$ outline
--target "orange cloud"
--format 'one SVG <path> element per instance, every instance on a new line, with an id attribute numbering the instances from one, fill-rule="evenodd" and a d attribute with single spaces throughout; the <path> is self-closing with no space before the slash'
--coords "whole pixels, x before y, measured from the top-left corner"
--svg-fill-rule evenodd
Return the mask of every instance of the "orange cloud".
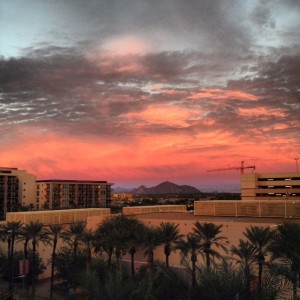
<path id="1" fill-rule="evenodd" d="M 286 117 L 286 113 L 282 112 L 284 111 L 280 109 L 274 109 L 262 107 L 257 107 L 255 108 L 246 108 L 248 109 L 242 108 L 238 108 L 239 114 L 245 116 L 259 116 L 257 115 L 263 116 L 261 115 L 280 117 Z"/>
<path id="2" fill-rule="evenodd" d="M 21 169 L 25 169 L 34 174 L 40 179 L 49 179 L 53 178 L 107 180 L 113 182 L 130 182 L 134 185 L 142 184 L 150 180 L 155 180 L 159 183 L 164 180 L 172 180 L 188 184 L 193 181 L 199 187 L 208 180 L 219 178 L 215 183 L 216 190 L 221 179 L 237 173 L 239 171 L 231 171 L 213 174 L 207 174 L 205 170 L 230 166 L 239 166 L 241 160 L 245 160 L 246 164 L 255 164 L 258 172 L 294 171 L 293 155 L 295 150 L 294 146 L 295 142 L 292 138 L 277 138 L 276 141 L 266 139 L 264 143 L 258 143 L 254 140 L 241 140 L 228 132 L 214 131 L 200 131 L 187 135 L 183 130 L 175 134 L 144 135 L 126 138 L 121 136 L 119 140 L 112 141 L 107 138 L 81 137 L 54 134 L 45 132 L 38 132 L 31 128 L 30 130 L 22 130 L 18 140 L 11 141 L 7 140 L 5 149 L 1 148 L 0 153 L 1 161 L 0 165 L 17 167 Z M 169 110 L 166 105 L 164 113 L 160 114 L 157 108 L 150 107 L 143 115 L 145 119 L 157 122 L 166 122 L 178 117 L 177 125 L 185 124 L 180 118 L 179 109 L 169 109 L 170 115 L 163 119 Z M 190 115 L 191 111 L 187 110 L 184 114 Z"/>
<path id="3" fill-rule="evenodd" d="M 201 99 L 235 99 L 246 100 L 251 101 L 260 99 L 255 95 L 254 95 L 240 91 L 233 90 L 213 89 L 204 89 L 199 92 L 195 93 L 191 96 L 188 98 L 200 100 Z"/>
<path id="4" fill-rule="evenodd" d="M 199 118 L 200 110 L 186 108 L 170 104 L 157 104 L 155 105 L 151 105 L 147 107 L 144 111 L 140 112 L 131 113 L 127 114 L 127 117 L 132 118 L 139 119 L 139 120 L 153 124 L 161 124 L 173 126 L 177 126 L 184 127 L 189 125 L 188 120 Z"/>

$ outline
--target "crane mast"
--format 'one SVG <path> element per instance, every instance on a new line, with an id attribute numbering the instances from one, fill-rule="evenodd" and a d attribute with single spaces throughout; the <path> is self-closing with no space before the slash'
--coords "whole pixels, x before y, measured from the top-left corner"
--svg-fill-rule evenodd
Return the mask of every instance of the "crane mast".
<path id="1" fill-rule="evenodd" d="M 207 170 L 207 172 L 221 171 L 232 170 L 240 170 L 241 175 L 242 174 L 244 173 L 244 169 L 251 169 L 255 170 L 255 165 L 247 166 L 244 165 L 244 161 L 241 161 L 241 166 L 237 167 L 224 168 L 220 168 L 216 169 Z"/>

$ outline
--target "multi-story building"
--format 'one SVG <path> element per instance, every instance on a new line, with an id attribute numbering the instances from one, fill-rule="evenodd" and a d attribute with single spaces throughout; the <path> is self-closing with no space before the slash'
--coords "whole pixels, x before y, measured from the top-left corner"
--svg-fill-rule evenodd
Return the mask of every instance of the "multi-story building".
<path id="1" fill-rule="evenodd" d="M 113 184 L 106 181 L 91 181 L 69 180 L 40 180 L 36 182 L 36 189 L 37 193 L 36 198 L 36 209 L 50 209 L 73 208 L 81 208 L 104 207 L 110 207 L 111 201 L 111 185 Z"/>
<path id="2" fill-rule="evenodd" d="M 241 192 L 242 200 L 300 200 L 300 172 L 291 172 L 289 173 L 267 173 L 259 174 L 257 173 L 241 174 Z"/>
<path id="3" fill-rule="evenodd" d="M 10 168 L 0 167 L 0 219 L 4 219 L 6 212 L 10 212 L 15 211 L 21 206 L 30 205 L 34 206 L 36 200 L 35 179 L 35 175 L 29 174 L 24 170 L 20 170 L 16 168 Z"/>

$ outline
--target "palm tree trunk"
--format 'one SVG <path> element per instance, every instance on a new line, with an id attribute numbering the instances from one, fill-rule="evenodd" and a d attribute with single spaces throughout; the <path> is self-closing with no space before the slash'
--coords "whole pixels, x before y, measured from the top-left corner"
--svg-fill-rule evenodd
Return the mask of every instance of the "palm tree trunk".
<path id="1" fill-rule="evenodd" d="M 32 241 L 33 263 L 32 261 L 32 292 L 34 298 L 35 296 L 35 288 L 36 266 L 36 241 L 34 238 Z"/>
<path id="2" fill-rule="evenodd" d="M 27 264 L 27 262 L 29 267 L 28 254 L 28 248 L 29 238 L 26 238 L 24 242 L 24 247 L 23 252 L 24 250 L 24 256 L 25 264 Z M 24 274 L 25 276 L 26 295 L 28 295 L 29 291 L 29 279 L 28 274 L 26 269 L 25 271 L 26 273 Z"/>
<path id="3" fill-rule="evenodd" d="M 196 285 L 196 260 L 197 262 L 196 254 L 194 253 L 192 253 L 191 262 L 192 260 L 192 288 L 195 289 Z"/>
<path id="4" fill-rule="evenodd" d="M 54 251 L 52 254 L 51 274 L 51 278 L 50 289 L 50 298 L 51 300 L 53 296 L 54 280 L 54 276 L 55 264 L 56 254 Z"/>
<path id="5" fill-rule="evenodd" d="M 258 277 L 258 299 L 260 299 L 262 287 L 262 274 L 263 266 L 260 262 L 259 264 L 259 268 Z"/>
<path id="6" fill-rule="evenodd" d="M 166 268 L 170 267 L 169 266 L 169 254 L 166 254 Z"/>
<path id="7" fill-rule="evenodd" d="M 133 246 L 130 250 L 131 258 L 131 271 L 132 277 L 135 277 L 135 260 L 134 262 L 135 249 Z"/>
<path id="8" fill-rule="evenodd" d="M 78 244 L 77 240 L 74 240 L 73 249 L 73 255 L 74 263 L 76 261 L 77 255 Z"/>
<path id="9" fill-rule="evenodd" d="M 12 247 L 13 241 L 13 240 L 11 236 L 9 236 L 7 240 L 8 248 L 8 252 L 9 270 L 9 295 L 12 295 L 13 291 L 13 258 L 12 253 L 13 245 Z M 14 297 L 12 296 L 11 296 L 12 298 Z"/>
<path id="10" fill-rule="evenodd" d="M 54 239 L 53 242 L 52 256 L 51 269 L 51 276 L 50 293 L 50 299 L 52 299 L 53 295 L 54 279 L 55 263 L 56 257 L 56 253 L 57 239 Z"/>
<path id="11" fill-rule="evenodd" d="M 164 250 L 164 251 L 166 258 L 166 266 L 168 269 L 169 265 L 169 261 L 170 251 L 171 253 L 169 245 L 166 244 Z"/>
<path id="12" fill-rule="evenodd" d="M 112 259 L 113 249 L 111 248 L 109 248 L 107 254 L 108 252 L 108 268 L 112 267 L 111 266 L 111 263 Z"/>
<path id="13" fill-rule="evenodd" d="M 120 256 L 121 254 L 119 249 L 116 249 L 115 256 L 116 254 L 116 261 L 117 269 L 120 270 Z"/>
<path id="14" fill-rule="evenodd" d="M 210 266 L 210 259 L 209 252 L 206 252 L 206 267 L 209 272 Z"/>
<path id="15" fill-rule="evenodd" d="M 92 255 L 90 247 L 88 247 L 87 252 L 87 267 L 86 265 L 87 272 L 90 272 L 91 268 L 91 262 L 92 258 L 91 260 Z"/>

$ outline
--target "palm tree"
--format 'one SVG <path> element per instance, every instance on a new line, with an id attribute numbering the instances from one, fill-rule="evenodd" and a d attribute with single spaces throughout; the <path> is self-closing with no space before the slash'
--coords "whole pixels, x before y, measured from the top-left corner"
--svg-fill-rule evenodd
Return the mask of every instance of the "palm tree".
<path id="1" fill-rule="evenodd" d="M 11 221 L 13 222 L 7 222 L 7 223 L 3 225 L 3 232 L 5 233 L 7 242 L 8 249 L 7 256 L 8 254 L 9 268 L 9 291 L 12 295 L 13 291 L 13 271 L 14 251 L 14 247 L 16 239 L 19 237 L 21 230 L 22 225 L 21 221 L 15 221 L 17 222 Z"/>
<path id="2" fill-rule="evenodd" d="M 29 268 L 29 259 L 28 250 L 28 246 L 30 239 L 28 232 L 27 233 L 26 228 L 24 224 L 21 229 L 19 240 L 21 242 L 23 242 L 23 251 L 24 255 L 23 270 L 25 276 L 26 288 L 26 292 L 28 296 L 29 288 L 28 284 L 29 278 L 28 279 Z M 25 268 L 26 264 L 28 265 L 27 269 Z"/>
<path id="3" fill-rule="evenodd" d="M 114 227 L 110 219 L 103 222 L 103 223 L 99 225 L 95 232 L 95 238 L 93 243 L 94 247 L 96 253 L 102 253 L 103 251 L 107 253 L 108 258 L 107 263 L 109 268 L 111 267 L 112 255 L 113 255 L 114 247 L 110 238 L 110 232 L 112 231 Z"/>
<path id="4" fill-rule="evenodd" d="M 52 250 L 51 269 L 51 275 L 50 294 L 50 299 L 52 299 L 53 294 L 54 278 L 54 274 L 56 258 L 56 251 L 57 245 L 59 238 L 63 238 L 62 239 L 65 237 L 65 233 L 64 229 L 65 229 L 64 225 L 60 224 L 52 224 L 48 227 L 50 228 L 46 230 L 46 234 L 47 234 L 49 239 L 49 243 L 52 244 Z"/>
<path id="5" fill-rule="evenodd" d="M 161 244 L 159 235 L 158 234 L 157 228 L 151 227 L 145 227 L 145 229 L 143 233 L 143 239 L 142 246 L 144 249 L 144 255 L 147 256 L 148 264 L 148 270 L 149 274 L 148 279 L 148 288 L 147 295 L 149 295 L 152 289 L 152 280 L 154 268 L 154 250 Z"/>
<path id="6" fill-rule="evenodd" d="M 161 243 L 157 228 L 150 227 L 146 227 L 143 233 L 143 247 L 145 251 L 144 254 L 147 258 L 148 262 L 148 266 L 151 271 L 153 269 L 154 259 L 154 251 Z"/>
<path id="7" fill-rule="evenodd" d="M 222 236 L 218 236 L 221 232 L 222 225 L 216 225 L 212 223 L 203 223 L 195 222 L 193 230 L 198 237 L 201 244 L 201 250 L 204 254 L 206 263 L 207 270 L 209 270 L 211 262 L 211 257 L 215 257 L 221 260 L 222 256 L 218 251 L 212 248 L 215 247 L 220 248 L 227 253 L 227 249 L 225 245 L 228 241 L 226 237 Z"/>
<path id="8" fill-rule="evenodd" d="M 96 231 L 95 238 L 95 249 L 97 253 L 103 250 L 108 253 L 108 265 L 111 266 L 111 258 L 113 253 L 115 253 L 117 266 L 120 268 L 120 260 L 123 253 L 127 250 L 131 248 L 131 253 L 135 252 L 135 248 L 132 248 L 132 244 L 134 237 L 133 231 L 139 222 L 135 219 L 122 215 L 118 215 L 104 221 L 102 224 L 100 224 Z"/>
<path id="9" fill-rule="evenodd" d="M 31 222 L 25 225 L 24 227 L 24 231 L 29 238 L 32 244 L 33 261 L 32 264 L 32 293 L 34 297 L 35 295 L 35 290 L 36 270 L 36 249 L 39 243 L 40 242 L 47 243 L 49 240 L 47 233 L 44 229 L 44 224 L 37 221 L 35 222 L 31 221 Z"/>
<path id="10" fill-rule="evenodd" d="M 65 241 L 70 245 L 73 250 L 73 258 L 75 262 L 77 254 L 78 248 L 78 247 L 82 242 L 82 237 L 86 226 L 85 223 L 72 223 L 69 228 L 65 231 L 64 238 Z"/>
<path id="11" fill-rule="evenodd" d="M 201 243 L 200 245 L 199 238 L 194 234 L 189 234 L 187 235 L 186 240 L 183 239 L 179 240 L 176 246 L 176 249 L 179 249 L 184 257 L 188 256 L 188 253 L 191 257 L 192 269 L 192 286 L 194 290 L 196 286 L 196 272 L 197 254 L 201 247 Z"/>
<path id="12" fill-rule="evenodd" d="M 272 256 L 273 259 L 279 261 L 279 262 L 289 266 L 290 271 L 287 275 L 289 276 L 291 281 L 293 285 L 293 299 L 297 299 L 297 278 L 300 271 L 300 225 L 295 223 L 283 223 L 278 226 L 276 231 L 274 235 L 274 239 L 271 244 Z"/>
<path id="13" fill-rule="evenodd" d="M 83 233 L 82 238 L 82 242 L 84 243 L 85 247 L 85 249 L 87 257 L 87 263 L 86 268 L 88 272 L 90 271 L 91 267 L 92 254 L 93 242 L 95 238 L 95 236 L 94 232 L 90 229 L 86 229 Z"/>
<path id="14" fill-rule="evenodd" d="M 206 267 L 201 270 L 201 276 L 199 280 L 198 288 L 192 299 L 213 300 L 223 300 L 244 299 L 251 300 L 251 298 L 240 298 L 241 284 L 241 279 L 238 273 L 233 265 L 225 260 L 222 260 L 222 263 L 217 265 L 209 270 L 208 271 Z"/>
<path id="15" fill-rule="evenodd" d="M 250 226 L 250 228 L 246 228 L 246 232 L 244 232 L 245 237 L 248 239 L 251 245 L 254 249 L 255 254 L 256 258 L 256 262 L 258 265 L 258 282 L 257 287 L 258 297 L 262 296 L 261 295 L 262 285 L 262 277 L 263 267 L 265 263 L 265 258 L 270 252 L 270 247 L 273 237 L 273 231 L 271 231 L 269 227 Z"/>
<path id="16" fill-rule="evenodd" d="M 164 252 L 166 259 L 166 266 L 168 269 L 169 265 L 169 257 L 170 255 L 172 250 L 174 250 L 174 244 L 176 244 L 182 236 L 179 229 L 179 224 L 175 225 L 174 223 L 166 222 L 167 223 L 162 222 L 157 228 L 158 234 L 160 238 L 162 244 L 164 244 Z"/>
<path id="17" fill-rule="evenodd" d="M 145 229 L 145 225 L 141 222 L 138 220 L 134 218 L 128 218 L 128 220 L 127 225 L 128 225 L 127 229 L 129 234 L 128 245 L 130 255 L 131 259 L 131 273 L 132 277 L 135 277 L 135 261 L 134 259 L 137 248 L 140 247 L 141 243 L 142 243 L 143 233 Z"/>
<path id="18" fill-rule="evenodd" d="M 239 241 L 239 245 L 237 246 L 232 246 L 231 251 L 231 253 L 235 256 L 234 258 L 236 262 L 240 267 L 241 274 L 245 284 L 245 299 L 250 299 L 251 289 L 251 283 L 254 276 L 253 275 L 254 269 L 253 271 L 255 260 L 255 251 L 253 246 L 247 241 L 240 239 Z"/>

